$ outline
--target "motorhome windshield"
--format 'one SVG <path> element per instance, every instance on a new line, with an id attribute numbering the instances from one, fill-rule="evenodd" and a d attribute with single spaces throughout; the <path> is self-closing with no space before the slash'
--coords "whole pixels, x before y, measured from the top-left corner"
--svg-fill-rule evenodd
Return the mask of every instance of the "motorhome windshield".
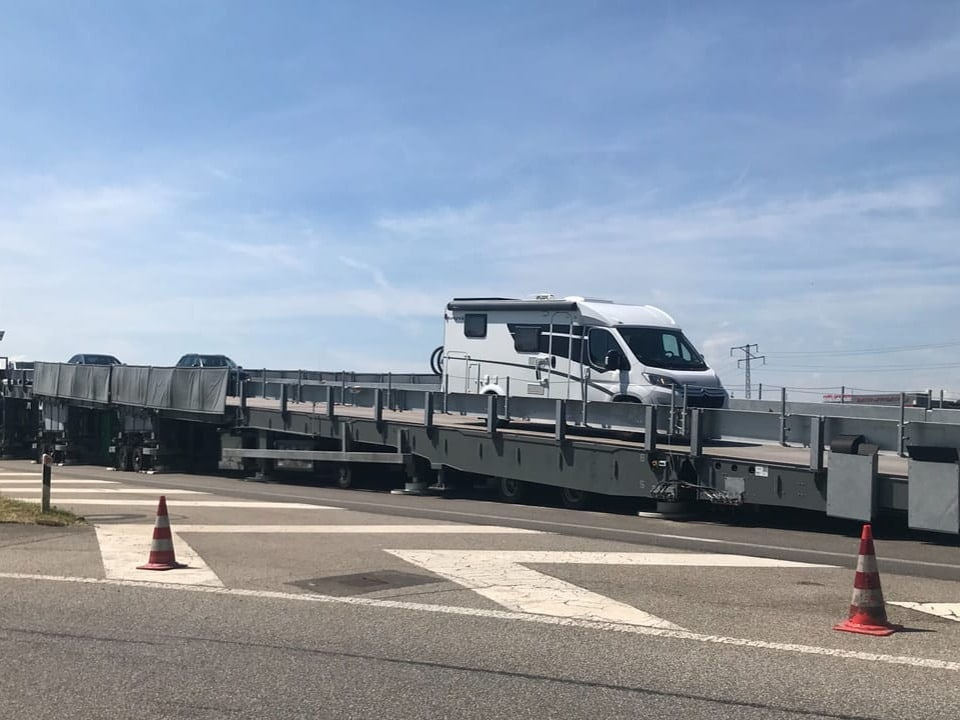
<path id="1" fill-rule="evenodd" d="M 660 328 L 636 327 L 619 327 L 618 330 L 637 359 L 646 366 L 664 369 L 679 370 L 707 370 L 707 364 L 680 331 Z"/>

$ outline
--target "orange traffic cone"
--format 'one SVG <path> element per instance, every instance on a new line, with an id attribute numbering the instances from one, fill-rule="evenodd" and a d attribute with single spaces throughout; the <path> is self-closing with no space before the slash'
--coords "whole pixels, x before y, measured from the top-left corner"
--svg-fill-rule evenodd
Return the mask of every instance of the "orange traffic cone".
<path id="1" fill-rule="evenodd" d="M 159 503 L 151 548 L 147 564 L 140 566 L 136 569 L 153 570 L 167 570 L 188 567 L 176 561 L 166 504 L 165 496 L 160 496 Z"/>
<path id="2" fill-rule="evenodd" d="M 854 589 L 848 619 L 834 627 L 835 630 L 879 636 L 888 636 L 903 627 L 888 623 L 878 569 L 876 562 L 871 525 L 866 523 L 863 527 L 854 585 Z"/>

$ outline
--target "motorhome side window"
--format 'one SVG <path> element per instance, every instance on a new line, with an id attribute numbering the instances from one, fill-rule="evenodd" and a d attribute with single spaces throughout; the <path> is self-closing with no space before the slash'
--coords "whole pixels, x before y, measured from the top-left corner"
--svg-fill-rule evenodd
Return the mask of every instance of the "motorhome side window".
<path id="1" fill-rule="evenodd" d="M 464 333 L 467 338 L 484 338 L 487 334 L 487 314 L 467 313 L 464 319 Z"/>
<path id="2" fill-rule="evenodd" d="M 538 326 L 518 326 L 510 329 L 513 335 L 515 350 L 522 353 L 538 353 L 540 350 L 540 342 L 541 328 Z"/>
<path id="3" fill-rule="evenodd" d="M 594 329 L 589 332 L 588 343 L 590 364 L 601 369 L 605 369 L 605 358 L 607 353 L 611 350 L 621 350 L 613 336 L 606 329 Z"/>

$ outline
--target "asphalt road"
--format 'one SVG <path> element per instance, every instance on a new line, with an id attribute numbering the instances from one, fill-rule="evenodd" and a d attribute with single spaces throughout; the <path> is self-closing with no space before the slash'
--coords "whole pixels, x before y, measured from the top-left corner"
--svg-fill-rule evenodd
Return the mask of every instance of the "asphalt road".
<path id="1" fill-rule="evenodd" d="M 712 521 L 680 523 L 635 516 L 442 498 L 425 498 L 197 476 L 114 473 L 95 468 L 55 468 L 53 503 L 84 513 L 93 525 L 79 528 L 0 526 L 0 707 L 5 718 L 492 718 L 582 718 L 956 718 L 960 712 L 954 689 L 960 676 L 960 622 L 891 604 L 895 602 L 960 603 L 960 549 L 948 540 L 877 536 L 877 552 L 890 619 L 906 629 L 885 638 L 835 632 L 832 626 L 847 616 L 858 544 L 852 524 L 815 530 L 791 520 L 770 528 Z M 151 573 L 134 567 L 146 560 L 160 491 L 167 497 L 176 551 L 192 568 Z M 0 494 L 38 496 L 36 464 L 0 462 Z"/>

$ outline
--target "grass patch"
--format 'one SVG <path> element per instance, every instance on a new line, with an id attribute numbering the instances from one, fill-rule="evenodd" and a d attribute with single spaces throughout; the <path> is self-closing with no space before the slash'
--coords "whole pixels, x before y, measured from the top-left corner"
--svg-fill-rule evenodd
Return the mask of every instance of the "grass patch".
<path id="1" fill-rule="evenodd" d="M 85 519 L 70 512 L 52 507 L 49 513 L 42 513 L 40 503 L 24 502 L 0 496 L 0 523 L 31 524 L 53 526 L 67 526 L 85 523 Z"/>

